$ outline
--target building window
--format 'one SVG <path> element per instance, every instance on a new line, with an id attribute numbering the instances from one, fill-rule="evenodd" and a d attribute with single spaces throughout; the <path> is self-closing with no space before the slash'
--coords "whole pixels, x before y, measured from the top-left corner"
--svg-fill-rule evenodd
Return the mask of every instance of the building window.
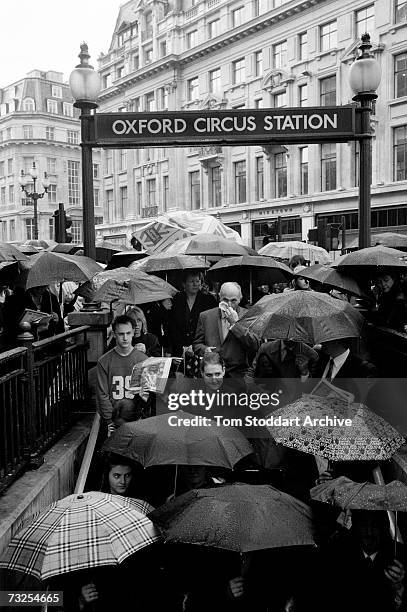
<path id="1" fill-rule="evenodd" d="M 144 51 L 144 62 L 146 65 L 151 63 L 153 60 L 153 49 L 151 48 L 146 48 Z"/>
<path id="2" fill-rule="evenodd" d="M 280 93 L 274 94 L 273 98 L 274 102 L 274 108 L 279 108 L 288 106 L 287 105 L 287 96 L 286 91 Z"/>
<path id="3" fill-rule="evenodd" d="M 395 5 L 395 19 L 396 23 L 400 23 L 405 22 L 407 21 L 407 0 L 396 0 Z"/>
<path id="4" fill-rule="evenodd" d="M 150 92 L 145 95 L 145 110 L 146 112 L 150 112 L 155 111 L 155 96 L 154 92 Z"/>
<path id="5" fill-rule="evenodd" d="M 327 143 L 321 145 L 321 191 L 328 191 L 336 189 L 336 143 Z"/>
<path id="6" fill-rule="evenodd" d="M 235 84 L 239 84 L 244 82 L 245 80 L 245 59 L 243 58 L 232 62 L 232 83 Z"/>
<path id="7" fill-rule="evenodd" d="M 123 77 L 124 73 L 124 66 L 120 66 L 116 68 L 116 80 L 121 79 Z"/>
<path id="8" fill-rule="evenodd" d="M 49 221 L 49 238 L 50 240 L 54 240 L 55 229 L 54 224 L 54 218 L 50 218 Z"/>
<path id="9" fill-rule="evenodd" d="M 68 204 L 80 204 L 79 195 L 79 161 L 68 160 L 67 164 L 68 166 Z"/>
<path id="10" fill-rule="evenodd" d="M 196 78 L 190 79 L 187 82 L 187 100 L 190 101 L 197 100 L 199 97 L 199 81 L 198 77 L 194 77 Z"/>
<path id="11" fill-rule="evenodd" d="M 140 97 L 136 97 L 131 100 L 130 101 L 128 105 L 129 111 L 134 112 L 140 112 Z"/>
<path id="12" fill-rule="evenodd" d="M 12 175 L 13 173 L 13 158 L 9 158 L 7 161 L 7 171 L 8 175 Z"/>
<path id="13" fill-rule="evenodd" d="M 23 125 L 23 139 L 32 139 L 33 137 L 33 126 L 31 125 Z"/>
<path id="14" fill-rule="evenodd" d="M 299 60 L 303 60 L 307 59 L 308 53 L 308 41 L 307 32 L 303 32 L 298 35 L 298 58 Z"/>
<path id="15" fill-rule="evenodd" d="M 79 144 L 79 132 L 75 130 L 67 130 L 67 142 L 68 144 L 77 145 Z"/>
<path id="16" fill-rule="evenodd" d="M 260 13 L 260 0 L 254 0 L 253 5 L 253 17 L 258 17 Z"/>
<path id="17" fill-rule="evenodd" d="M 46 129 L 45 134 L 46 140 L 53 141 L 55 140 L 55 130 L 53 127 L 47 126 L 46 125 Z"/>
<path id="18" fill-rule="evenodd" d="M 57 98 L 62 98 L 62 87 L 58 85 L 52 85 L 51 90 L 51 96 Z"/>
<path id="19" fill-rule="evenodd" d="M 34 219 L 30 218 L 26 218 L 25 220 L 26 228 L 26 239 L 29 240 L 33 240 L 34 238 Z"/>
<path id="20" fill-rule="evenodd" d="M 14 202 L 14 185 L 9 185 L 8 190 L 8 198 L 9 204 L 13 204 Z"/>
<path id="21" fill-rule="evenodd" d="M 320 102 L 321 106 L 334 106 L 336 103 L 336 76 L 332 76 L 320 80 Z"/>
<path id="22" fill-rule="evenodd" d="M 95 163 L 92 163 L 92 169 L 93 179 L 99 179 L 100 177 L 99 168 L 99 164 Z"/>
<path id="23" fill-rule="evenodd" d="M 273 68 L 281 68 L 287 65 L 287 41 L 282 42 L 277 44 L 273 46 Z"/>
<path id="24" fill-rule="evenodd" d="M 47 172 L 51 174 L 55 174 L 56 172 L 56 158 L 49 158 L 48 156 L 47 161 Z"/>
<path id="25" fill-rule="evenodd" d="M 106 190 L 105 195 L 105 202 L 104 219 L 107 221 L 111 221 L 113 218 L 113 190 Z"/>
<path id="26" fill-rule="evenodd" d="M 5 206 L 6 204 L 6 188 L 4 185 L 0 190 L 0 200 L 1 206 Z"/>
<path id="27" fill-rule="evenodd" d="M 149 179 L 146 181 L 147 201 L 146 203 L 148 208 L 155 206 L 156 206 L 156 179 Z"/>
<path id="28" fill-rule="evenodd" d="M 194 171 L 189 173 L 189 183 L 190 205 L 190 209 L 195 210 L 200 209 L 200 171 Z"/>
<path id="29" fill-rule="evenodd" d="M 308 174 L 309 152 L 308 147 L 301 147 L 300 150 L 300 172 L 301 182 L 300 191 L 302 195 L 308 194 Z"/>
<path id="30" fill-rule="evenodd" d="M 221 206 L 222 202 L 221 179 L 221 167 L 218 165 L 210 168 L 209 181 L 210 179 L 210 206 L 215 207 Z"/>
<path id="31" fill-rule="evenodd" d="M 355 187 L 359 187 L 360 175 L 360 158 L 359 143 L 356 141 L 354 144 L 354 185 Z"/>
<path id="32" fill-rule="evenodd" d="M 139 55 L 138 54 L 134 54 L 132 57 L 132 68 L 134 71 L 139 69 L 140 63 L 139 59 Z"/>
<path id="33" fill-rule="evenodd" d="M 63 102 L 63 115 L 69 117 L 73 117 L 74 115 L 73 104 L 71 103 Z"/>
<path id="34" fill-rule="evenodd" d="M 244 8 L 245 7 L 241 6 L 232 11 L 232 27 L 238 27 L 238 26 L 242 25 L 243 21 L 244 13 Z"/>
<path id="35" fill-rule="evenodd" d="M 254 100 L 254 107 L 255 109 L 259 109 L 263 107 L 263 99 L 261 98 L 259 98 Z"/>
<path id="36" fill-rule="evenodd" d="M 403 125 L 394 129 L 394 159 L 393 163 L 394 167 L 394 180 L 397 181 L 407 180 L 407 125 Z"/>
<path id="37" fill-rule="evenodd" d="M 320 26 L 320 51 L 327 51 L 336 48 L 337 44 L 337 24 L 336 20 Z"/>
<path id="38" fill-rule="evenodd" d="M 407 96 L 407 53 L 403 53 L 395 57 L 395 97 L 397 98 Z"/>
<path id="39" fill-rule="evenodd" d="M 125 218 L 127 209 L 127 186 L 122 186 L 124 187 L 120 187 L 120 206 L 119 215 L 117 221 L 121 221 Z"/>
<path id="40" fill-rule="evenodd" d="M 209 72 L 209 92 L 212 93 L 219 93 L 221 89 L 221 69 L 219 68 Z"/>
<path id="41" fill-rule="evenodd" d="M 190 49 L 198 44 L 198 32 L 196 29 L 186 33 L 186 43 L 187 49 Z"/>
<path id="42" fill-rule="evenodd" d="M 127 150 L 125 149 L 120 149 L 119 152 L 119 171 L 123 171 L 127 170 Z"/>
<path id="43" fill-rule="evenodd" d="M 160 109 L 163 110 L 168 110 L 169 102 L 169 100 L 168 91 L 166 87 L 161 87 L 159 90 L 159 95 Z"/>
<path id="44" fill-rule="evenodd" d="M 112 86 L 112 78 L 110 73 L 109 73 L 102 76 L 102 89 L 106 89 Z"/>
<path id="45" fill-rule="evenodd" d="M 58 104 L 56 100 L 47 99 L 47 112 L 54 114 L 58 114 Z"/>
<path id="46" fill-rule="evenodd" d="M 94 188 L 93 190 L 94 202 L 94 207 L 98 207 L 99 205 L 99 189 Z"/>
<path id="47" fill-rule="evenodd" d="M 361 38 L 364 33 L 368 33 L 372 34 L 375 28 L 375 24 L 374 5 L 371 5 L 363 8 L 356 11 L 355 16 L 356 29 L 356 34 L 357 38 Z"/>
<path id="48" fill-rule="evenodd" d="M 164 174 L 163 179 L 163 211 L 166 211 L 169 207 L 169 176 Z"/>
<path id="49" fill-rule="evenodd" d="M 166 56 L 167 54 L 167 44 L 165 40 L 164 41 L 160 41 L 159 47 L 160 53 L 160 57 L 162 58 Z"/>
<path id="50" fill-rule="evenodd" d="M 255 76 L 262 76 L 263 72 L 262 50 L 256 51 L 254 55 L 254 70 Z"/>
<path id="51" fill-rule="evenodd" d="M 16 230 L 15 224 L 15 220 L 13 219 L 11 219 L 9 223 L 9 240 L 11 241 L 15 241 L 16 239 L 16 233 L 15 228 Z"/>
<path id="52" fill-rule="evenodd" d="M 23 102 L 23 111 L 30 112 L 36 111 L 35 110 L 35 104 L 34 99 L 30 98 L 25 98 Z"/>
<path id="53" fill-rule="evenodd" d="M 57 203 L 57 186 L 54 184 L 50 184 L 50 185 L 47 192 L 48 194 L 48 203 L 51 204 Z"/>
<path id="54" fill-rule="evenodd" d="M 145 14 L 145 38 L 152 38 L 153 34 L 153 18 L 152 11 L 150 11 Z"/>
<path id="55" fill-rule="evenodd" d="M 214 20 L 209 22 L 208 25 L 208 35 L 209 39 L 211 39 L 219 35 L 220 33 L 220 19 L 216 19 Z"/>
<path id="56" fill-rule="evenodd" d="M 0 221 L 0 237 L 1 241 L 6 242 L 7 242 L 7 221 Z"/>
<path id="57" fill-rule="evenodd" d="M 274 155 L 274 162 L 275 184 L 275 197 L 278 198 L 287 196 L 287 157 L 286 153 L 278 153 Z"/>
<path id="58" fill-rule="evenodd" d="M 259 157 L 255 158 L 256 169 L 255 167 L 256 173 L 255 179 L 256 195 L 256 200 L 258 201 L 264 198 L 264 160 L 263 156 Z"/>
<path id="59" fill-rule="evenodd" d="M 25 174 L 28 174 L 31 170 L 33 166 L 34 161 L 34 157 L 30 157 L 23 157 L 23 169 Z M 1 164 L 0 166 L 1 168 Z"/>
<path id="60" fill-rule="evenodd" d="M 5 161 L 0 161 L 0 178 L 3 178 L 5 175 Z"/>
<path id="61" fill-rule="evenodd" d="M 246 202 L 246 161 L 242 160 L 234 163 L 234 179 L 235 195 L 235 199 L 236 203 L 242 203 Z"/>
<path id="62" fill-rule="evenodd" d="M 136 182 L 136 190 L 135 188 L 136 194 L 136 201 L 137 213 L 140 214 L 140 212 L 143 206 L 142 195 L 142 183 L 143 182 L 140 181 Z"/>
<path id="63" fill-rule="evenodd" d="M 72 223 L 72 243 L 75 244 L 80 244 L 82 241 L 82 221 L 78 220 L 73 220 Z"/>
<path id="64" fill-rule="evenodd" d="M 105 175 L 109 175 L 113 173 L 113 154 L 112 150 L 106 150 L 105 153 Z"/>
<path id="65" fill-rule="evenodd" d="M 308 100 L 308 88 L 307 84 L 303 84 L 305 85 L 300 85 L 298 89 L 299 95 L 299 106 L 302 107 L 307 106 Z"/>

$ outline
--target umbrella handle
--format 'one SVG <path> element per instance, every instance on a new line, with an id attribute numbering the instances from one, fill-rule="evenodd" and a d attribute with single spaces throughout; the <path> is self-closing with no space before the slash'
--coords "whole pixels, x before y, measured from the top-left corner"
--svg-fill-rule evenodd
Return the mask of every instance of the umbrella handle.
<path id="1" fill-rule="evenodd" d="M 387 513 L 390 525 L 389 527 L 391 536 L 394 541 L 394 548 L 396 554 L 397 541 L 403 544 L 403 540 L 400 532 L 397 526 L 397 512 L 387 510 Z M 385 483 L 382 472 L 380 466 L 376 466 L 373 470 L 373 475 L 375 483 L 381 485 L 385 485 Z"/>

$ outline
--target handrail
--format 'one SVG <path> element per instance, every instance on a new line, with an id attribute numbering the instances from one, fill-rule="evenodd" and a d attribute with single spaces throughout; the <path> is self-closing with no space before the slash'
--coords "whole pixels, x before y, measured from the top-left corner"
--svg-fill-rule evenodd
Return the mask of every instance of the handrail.
<path id="1" fill-rule="evenodd" d="M 59 340 L 62 340 L 84 333 L 90 329 L 90 327 L 86 325 L 84 326 L 76 327 L 71 330 L 53 336 L 45 339 L 33 342 L 33 348 L 41 348 L 48 345 L 48 344 L 52 344 Z"/>
<path id="2" fill-rule="evenodd" d="M 99 412 L 96 412 L 94 419 L 81 465 L 77 481 L 75 486 L 74 493 L 83 493 L 94 452 L 99 431 L 101 421 Z"/>

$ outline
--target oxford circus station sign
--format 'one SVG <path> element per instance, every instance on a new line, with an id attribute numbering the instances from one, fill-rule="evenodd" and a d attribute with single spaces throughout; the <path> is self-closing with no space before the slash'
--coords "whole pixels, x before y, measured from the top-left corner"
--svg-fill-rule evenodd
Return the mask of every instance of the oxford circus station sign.
<path id="1" fill-rule="evenodd" d="M 319 142 L 325 140 L 347 141 L 355 135 L 355 107 L 350 106 L 279 109 L 202 111 L 134 113 L 105 113 L 94 116 L 94 139 L 99 145 L 122 146 L 133 146 L 170 144 L 183 146 L 188 143 L 200 142 L 226 144 L 249 143 L 266 143 L 272 141 L 293 142 Z"/>

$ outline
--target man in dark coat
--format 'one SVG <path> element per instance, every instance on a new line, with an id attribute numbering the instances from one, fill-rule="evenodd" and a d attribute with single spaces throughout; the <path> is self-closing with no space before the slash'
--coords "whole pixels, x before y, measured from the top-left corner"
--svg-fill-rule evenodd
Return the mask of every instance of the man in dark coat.
<path id="1" fill-rule="evenodd" d="M 247 311 L 239 306 L 242 296 L 241 288 L 237 283 L 227 282 L 220 287 L 220 301 L 219 308 L 214 308 L 200 314 L 193 346 L 194 352 L 201 357 L 208 352 L 215 350 L 221 354 L 225 362 L 226 376 L 239 377 L 244 376 L 256 353 L 261 343 L 261 339 L 239 324 L 239 320 Z"/>
<path id="2" fill-rule="evenodd" d="M 191 346 L 193 342 L 200 313 L 216 307 L 216 300 L 211 294 L 205 294 L 201 291 L 202 283 L 201 273 L 194 270 L 190 270 L 185 273 L 183 284 L 184 290 L 179 292 L 173 299 L 173 305 L 170 319 L 169 320 L 169 333 L 172 352 L 172 356 L 182 356 L 183 352 L 183 347 L 190 347 L 190 351 L 193 352 Z"/>

